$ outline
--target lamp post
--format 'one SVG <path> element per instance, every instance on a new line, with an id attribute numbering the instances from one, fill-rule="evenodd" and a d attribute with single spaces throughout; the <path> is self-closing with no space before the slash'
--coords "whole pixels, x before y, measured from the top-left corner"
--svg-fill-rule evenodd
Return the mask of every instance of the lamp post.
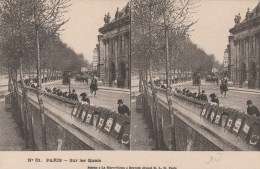
<path id="1" fill-rule="evenodd" d="M 71 93 L 70 84 L 71 84 L 70 80 L 71 76 L 70 78 L 71 74 L 71 72 L 72 71 L 68 70 L 68 77 L 69 91 L 69 98 L 70 100 Z"/>
<path id="2" fill-rule="evenodd" d="M 199 72 L 197 76 L 198 86 L 198 95 L 200 95 L 201 85 L 201 79 L 200 74 Z"/>

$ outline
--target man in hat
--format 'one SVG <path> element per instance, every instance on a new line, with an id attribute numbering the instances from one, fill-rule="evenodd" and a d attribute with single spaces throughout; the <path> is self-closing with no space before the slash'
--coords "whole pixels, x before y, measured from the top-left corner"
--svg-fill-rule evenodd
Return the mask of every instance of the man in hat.
<path id="1" fill-rule="evenodd" d="M 253 116 L 260 117 L 260 113 L 258 108 L 255 106 L 253 104 L 252 100 L 248 100 L 247 103 L 247 107 L 248 105 L 247 110 L 247 114 Z"/>
<path id="2" fill-rule="evenodd" d="M 215 93 L 212 93 L 208 96 L 212 99 L 210 101 L 211 103 L 219 105 L 219 100 Z"/>
<path id="3" fill-rule="evenodd" d="M 88 97 L 86 92 L 82 93 L 79 95 L 82 97 L 81 101 L 84 102 L 88 102 L 86 103 L 90 104 L 90 100 L 89 97 Z"/>
<path id="4" fill-rule="evenodd" d="M 118 113 L 121 114 L 127 114 L 125 115 L 130 116 L 130 111 L 128 107 L 129 106 L 124 105 L 122 99 L 119 99 L 117 103 L 119 105 L 118 108 Z"/>
<path id="5" fill-rule="evenodd" d="M 78 99 L 77 92 L 76 94 L 75 89 L 73 89 L 71 94 L 70 95 L 70 99 L 74 100 L 75 101 L 80 101 Z"/>
<path id="6" fill-rule="evenodd" d="M 55 86 L 52 90 L 52 94 L 56 94 L 57 90 L 57 88 Z"/>
<path id="7" fill-rule="evenodd" d="M 201 101 L 208 102 L 208 99 L 206 93 L 205 95 L 205 90 L 202 90 L 202 93 L 201 93 L 199 98 Z"/>

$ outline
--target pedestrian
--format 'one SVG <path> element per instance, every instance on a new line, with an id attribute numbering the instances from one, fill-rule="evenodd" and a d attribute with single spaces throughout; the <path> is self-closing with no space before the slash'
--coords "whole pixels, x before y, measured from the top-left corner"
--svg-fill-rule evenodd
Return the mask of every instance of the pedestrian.
<path id="1" fill-rule="evenodd" d="M 247 103 L 247 107 L 248 105 L 247 110 L 247 114 L 253 116 L 260 117 L 260 113 L 258 108 L 255 106 L 253 104 L 252 100 L 248 100 Z"/>
<path id="2" fill-rule="evenodd" d="M 63 97 L 66 98 L 68 98 L 68 92 L 67 91 L 63 93 Z"/>
<path id="3" fill-rule="evenodd" d="M 219 105 L 219 100 L 215 93 L 212 93 L 208 96 L 212 99 L 209 101 L 213 104 L 215 104 Z"/>
<path id="4" fill-rule="evenodd" d="M 88 86 L 88 77 L 86 76 L 85 80 Z"/>
<path id="5" fill-rule="evenodd" d="M 52 91 L 52 94 L 56 94 L 57 90 L 58 89 L 54 87 Z"/>
<path id="6" fill-rule="evenodd" d="M 77 94 L 75 90 L 76 89 L 73 89 L 71 95 L 70 94 L 70 99 L 74 100 L 75 101 L 79 101 L 78 98 Z"/>
<path id="7" fill-rule="evenodd" d="M 89 97 L 88 97 L 86 92 L 82 93 L 79 95 L 82 97 L 81 101 L 84 102 L 88 103 L 89 104 L 90 104 L 90 100 Z"/>
<path id="8" fill-rule="evenodd" d="M 227 78 L 225 77 L 221 79 L 221 83 L 220 88 L 221 96 L 224 96 L 222 97 L 227 98 L 228 84 Z"/>
<path id="9" fill-rule="evenodd" d="M 36 87 L 33 82 L 31 85 L 32 88 L 36 88 Z"/>
<path id="10" fill-rule="evenodd" d="M 96 77 L 94 76 L 91 82 L 90 87 L 91 95 L 91 97 L 94 92 L 94 98 L 96 95 L 96 91 L 98 90 L 97 81 Z"/>
<path id="11" fill-rule="evenodd" d="M 130 116 L 130 111 L 128 107 L 129 106 L 124 105 L 122 99 L 119 99 L 117 103 L 119 105 L 118 108 L 118 113 L 122 115 L 124 115 L 124 114 L 128 116 Z"/>
<path id="12" fill-rule="evenodd" d="M 205 95 L 205 90 L 202 90 L 202 93 L 201 93 L 199 98 L 201 101 L 208 102 L 208 99 L 206 93 Z"/>

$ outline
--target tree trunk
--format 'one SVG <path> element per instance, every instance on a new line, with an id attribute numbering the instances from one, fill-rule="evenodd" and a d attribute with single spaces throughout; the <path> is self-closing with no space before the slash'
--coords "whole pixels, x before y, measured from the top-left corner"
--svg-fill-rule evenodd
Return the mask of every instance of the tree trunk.
<path id="1" fill-rule="evenodd" d="M 35 146 L 34 145 L 34 136 L 32 120 L 33 119 L 31 111 L 29 109 L 29 102 L 27 92 L 27 88 L 25 86 L 23 76 L 23 68 L 22 57 L 20 57 L 20 77 L 21 83 L 22 95 L 22 99 L 21 103 L 24 107 L 25 118 L 27 123 L 27 128 L 29 132 L 28 133 L 28 140 L 29 148 L 32 150 L 34 150 Z"/>
<path id="2" fill-rule="evenodd" d="M 139 92 L 142 93 L 143 93 L 143 88 L 142 90 L 143 86 L 142 88 L 142 82 L 143 76 L 142 78 L 142 73 L 143 72 L 139 71 Z"/>
<path id="3" fill-rule="evenodd" d="M 50 81 L 49 80 L 49 69 L 47 67 L 46 78 L 46 82 Z"/>
<path id="4" fill-rule="evenodd" d="M 45 83 L 45 69 L 43 69 L 43 83 Z"/>
<path id="5" fill-rule="evenodd" d="M 36 32 L 37 50 L 37 95 L 40 111 L 41 117 L 41 121 L 42 139 L 42 144 L 43 150 L 47 150 L 46 132 L 45 121 L 45 117 L 43 101 L 42 97 L 43 97 L 42 85 L 41 77 L 40 54 L 39 41 L 39 37 L 38 26 L 36 26 Z"/>
<path id="6" fill-rule="evenodd" d="M 158 120 L 158 111 L 157 104 L 158 106 L 157 92 L 156 88 L 154 86 L 151 73 L 151 68 L 148 69 L 150 77 L 151 84 L 150 82 L 152 93 L 152 99 L 151 108 L 152 112 L 153 126 L 154 133 L 155 147 L 156 150 L 160 150 L 161 149 L 161 145 L 160 138 L 159 139 L 160 134 L 158 133 L 160 133 L 159 129 L 158 125 L 159 127 Z"/>
<path id="7" fill-rule="evenodd" d="M 19 108 L 18 101 L 18 92 L 17 75 L 17 68 L 14 73 L 13 70 L 10 70 L 10 75 L 12 86 L 12 90 L 11 90 L 14 96 L 14 98 L 12 106 L 14 112 L 17 116 L 18 117 L 18 121 L 17 121 L 20 128 L 20 131 L 23 138 L 25 139 L 26 143 L 28 142 L 26 138 L 27 138 L 27 134 L 25 137 L 25 130 L 22 118 L 23 117 L 22 115 L 22 111 L 18 112 L 18 106 Z"/>
<path id="8" fill-rule="evenodd" d="M 166 16 L 167 9 L 166 6 L 166 0 L 165 0 L 165 4 L 164 17 L 164 25 L 165 37 L 166 53 L 166 86 L 167 84 L 166 91 L 166 96 L 168 104 L 169 112 L 169 114 L 171 114 L 172 102 L 172 101 L 169 97 L 169 91 L 170 93 L 169 88 L 170 88 L 169 83 L 168 72 L 169 74 L 169 49 L 168 34 L 168 30 L 169 26 L 167 25 Z M 172 134 L 172 140 L 175 140 L 175 132 L 172 132 L 173 136 Z M 174 120 L 173 118 L 172 123 L 172 128 L 174 128 L 174 123 L 173 125 Z M 172 147 L 176 147 L 176 145 L 172 145 Z M 172 141 L 172 143 L 175 143 L 175 141 Z M 174 118 L 174 116 L 171 117 Z"/>
<path id="9" fill-rule="evenodd" d="M 12 77 L 11 69 L 9 67 L 8 70 L 8 92 L 9 92 L 13 91 L 12 87 L 13 89 L 11 81 Z"/>

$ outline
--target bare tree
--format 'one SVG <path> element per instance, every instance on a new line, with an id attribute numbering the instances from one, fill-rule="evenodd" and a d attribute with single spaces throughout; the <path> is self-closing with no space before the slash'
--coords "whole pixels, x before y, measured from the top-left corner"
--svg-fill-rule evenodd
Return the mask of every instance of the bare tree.
<path id="1" fill-rule="evenodd" d="M 168 96 L 169 79 L 168 77 L 170 65 L 170 60 L 173 65 L 179 52 L 175 50 L 180 48 L 176 45 L 180 43 L 178 42 L 173 35 L 180 35 L 180 37 L 185 37 L 191 26 L 195 23 L 191 17 L 197 6 L 198 0 L 131 0 L 132 14 L 131 30 L 132 50 L 132 58 L 131 65 L 139 70 L 140 78 L 140 85 L 143 78 L 146 82 L 142 84 L 149 82 L 153 95 L 153 101 L 152 106 L 156 113 L 157 106 L 157 95 L 156 89 L 154 86 L 152 76 L 153 70 L 161 70 L 162 67 L 165 67 L 167 88 L 166 93 L 169 107 L 170 109 L 170 100 Z M 156 141 L 157 143 L 157 148 L 163 148 L 163 146 L 160 139 L 161 129 L 160 119 L 157 119 L 157 114 L 153 114 L 156 120 L 154 128 L 159 136 Z M 177 42 L 172 43 L 174 39 Z M 148 73 L 150 78 L 148 79 Z M 170 53 L 174 55 L 169 55 Z"/>
<path id="2" fill-rule="evenodd" d="M 27 68 L 23 65 L 31 65 L 32 63 L 36 63 L 37 77 L 38 81 L 37 86 L 37 93 L 42 119 L 42 130 L 43 136 L 45 136 L 44 111 L 41 87 L 41 59 L 40 54 L 41 50 L 52 37 L 58 36 L 59 31 L 62 31 L 61 26 L 65 24 L 68 20 L 64 19 L 64 13 L 66 13 L 69 6 L 69 0 L 4 0 L 0 2 L 1 17 L 1 49 L 4 54 L 3 56 L 7 67 L 9 68 L 9 72 L 12 78 L 15 87 L 17 92 L 17 76 L 12 75 L 19 70 L 21 86 L 23 93 L 23 98 L 26 112 L 28 112 L 28 104 L 26 88 L 24 83 L 23 72 Z M 43 137 L 43 149 L 46 150 L 46 139 Z M 31 122 L 31 117 L 27 116 L 27 121 Z"/>

